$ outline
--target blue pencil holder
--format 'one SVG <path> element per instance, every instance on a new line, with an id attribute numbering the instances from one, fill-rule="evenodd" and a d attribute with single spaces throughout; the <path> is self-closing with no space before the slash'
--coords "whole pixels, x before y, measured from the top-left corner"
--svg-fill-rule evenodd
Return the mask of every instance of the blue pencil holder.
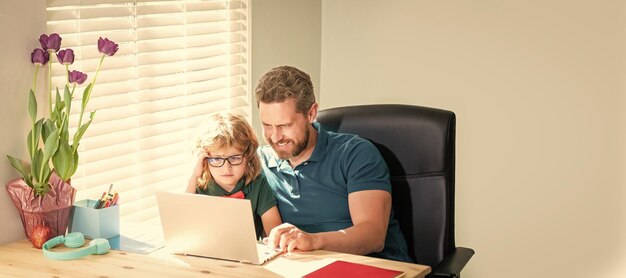
<path id="1" fill-rule="evenodd" d="M 97 200 L 85 199 L 86 200 L 77 201 L 73 206 L 69 227 L 69 232 L 80 232 L 87 238 L 111 238 L 119 235 L 119 205 L 114 205 L 106 208 L 98 209 L 93 208 L 96 204 Z"/>

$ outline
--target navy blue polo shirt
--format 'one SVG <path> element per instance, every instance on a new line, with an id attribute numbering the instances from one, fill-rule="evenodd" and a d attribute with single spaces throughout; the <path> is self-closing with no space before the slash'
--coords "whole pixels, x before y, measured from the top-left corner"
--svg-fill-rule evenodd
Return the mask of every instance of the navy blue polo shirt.
<path id="1" fill-rule="evenodd" d="M 288 222 L 307 232 L 314 233 L 340 230 L 353 226 L 349 211 L 348 194 L 363 190 L 383 190 L 391 193 L 391 187 L 388 168 L 379 152 L 371 142 L 355 135 L 331 132 L 325 131 L 317 122 L 312 124 L 318 132 L 317 142 L 310 158 L 293 169 L 287 160 L 278 159 L 269 145 L 258 148 L 267 181 L 277 197 L 279 210 L 283 221 Z M 370 255 L 395 260 L 411 262 L 407 252 L 406 244 L 392 211 L 388 227 L 384 250 Z"/>

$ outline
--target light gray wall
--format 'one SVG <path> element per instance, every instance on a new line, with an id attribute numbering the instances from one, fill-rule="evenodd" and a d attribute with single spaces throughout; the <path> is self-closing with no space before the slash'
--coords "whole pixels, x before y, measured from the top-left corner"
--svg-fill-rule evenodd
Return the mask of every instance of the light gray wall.
<path id="1" fill-rule="evenodd" d="M 376 103 L 404 103 L 449 109 L 457 113 L 457 154 L 456 229 L 457 245 L 473 247 L 477 252 L 462 275 L 466 278 L 515 277 L 626 277 L 625 239 L 625 140 L 626 118 L 624 57 L 626 53 L 624 34 L 626 1 L 578 1 L 556 0 L 530 1 L 420 1 L 332 0 L 322 2 L 321 108 Z"/>
<path id="2" fill-rule="evenodd" d="M 317 92 L 320 83 L 321 35 L 321 0 L 263 0 L 261 1 L 250 1 L 251 13 L 251 24 L 252 38 L 251 51 L 252 69 L 251 73 L 252 83 L 252 98 L 253 106 L 252 115 L 253 123 L 261 144 L 266 144 L 262 137 L 254 93 L 254 89 L 260 77 L 274 66 L 289 65 L 297 67 L 309 74 Z"/>
<path id="3" fill-rule="evenodd" d="M 25 237 L 23 227 L 17 211 L 10 199 L 4 185 L 11 180 L 18 178 L 18 174 L 10 165 L 6 158 L 7 154 L 22 158 L 27 158 L 26 137 L 30 129 L 30 121 L 27 108 L 28 102 L 28 92 L 32 85 L 34 74 L 34 67 L 30 62 L 30 54 L 35 47 L 40 47 L 37 41 L 40 34 L 44 33 L 46 28 L 45 11 L 45 1 L 32 1 L 4 0 L 0 3 L 0 36 L 3 40 L 0 44 L 0 53 L 2 53 L 2 61 L 0 65 L 0 110 L 0 128 L 3 132 L 0 141 L 0 181 L 3 185 L 0 195 L 0 223 L 2 223 L 2 231 L 0 235 L 0 245 L 9 242 Z"/>

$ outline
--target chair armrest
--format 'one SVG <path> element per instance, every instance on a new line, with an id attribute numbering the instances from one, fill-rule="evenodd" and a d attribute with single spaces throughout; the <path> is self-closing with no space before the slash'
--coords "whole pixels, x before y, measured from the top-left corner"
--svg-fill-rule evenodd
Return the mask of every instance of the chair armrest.
<path id="1" fill-rule="evenodd" d="M 463 268 L 474 254 L 474 250 L 467 248 L 461 247 L 457 247 L 454 251 L 446 256 L 438 265 L 433 267 L 431 274 L 427 277 L 451 277 L 455 278 L 460 277 L 460 273 Z"/>

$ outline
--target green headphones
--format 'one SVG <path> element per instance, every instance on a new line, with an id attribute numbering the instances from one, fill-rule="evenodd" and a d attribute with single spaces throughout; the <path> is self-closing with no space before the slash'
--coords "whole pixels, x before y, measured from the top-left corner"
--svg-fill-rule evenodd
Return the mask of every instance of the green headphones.
<path id="1" fill-rule="evenodd" d="M 66 236 L 61 235 L 48 240 L 42 247 L 44 256 L 50 259 L 57 260 L 71 260 L 80 258 L 88 255 L 95 254 L 99 255 L 108 253 L 110 246 L 108 240 L 101 238 L 96 238 L 89 242 L 89 246 L 75 251 L 63 252 L 54 252 L 49 250 L 55 246 L 63 243 L 67 248 L 78 248 L 83 246 L 85 242 L 83 234 L 79 232 L 68 233 Z"/>

